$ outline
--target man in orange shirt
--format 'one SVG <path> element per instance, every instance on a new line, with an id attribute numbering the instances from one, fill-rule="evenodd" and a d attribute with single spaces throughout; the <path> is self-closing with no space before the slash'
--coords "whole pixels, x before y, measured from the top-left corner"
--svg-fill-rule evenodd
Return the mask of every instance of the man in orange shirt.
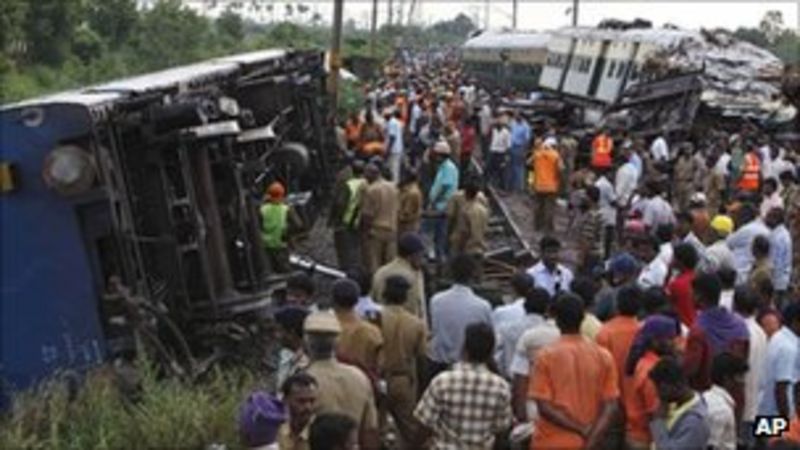
<path id="1" fill-rule="evenodd" d="M 563 169 L 563 162 L 559 153 L 556 149 L 556 139 L 551 137 L 546 139 L 541 147 L 535 148 L 531 159 L 534 173 L 533 187 L 535 204 L 534 209 L 535 226 L 537 230 L 543 230 L 551 233 L 554 229 L 554 218 L 556 210 L 556 201 L 559 190 L 560 180 L 560 174 Z"/>
<path id="2" fill-rule="evenodd" d="M 626 440 L 627 448 L 634 450 L 649 450 L 652 439 L 649 428 L 649 423 L 655 414 L 659 406 L 658 394 L 654 383 L 649 377 L 649 373 L 663 356 L 676 356 L 675 340 L 679 335 L 680 326 L 677 320 L 668 316 L 656 314 L 647 318 L 634 339 L 625 366 L 625 372 L 623 396 L 623 404 L 626 420 Z"/>
<path id="3" fill-rule="evenodd" d="M 618 315 L 607 322 L 601 327 L 595 339 L 596 343 L 610 352 L 614 360 L 618 376 L 617 382 L 623 399 L 626 397 L 625 366 L 631 346 L 640 326 L 637 316 L 642 300 L 641 290 L 634 284 L 621 287 L 617 293 L 616 300 Z M 624 438 L 624 415 L 620 414 L 606 437 L 607 442 L 621 442 Z"/>
<path id="4" fill-rule="evenodd" d="M 562 334 L 559 340 L 541 350 L 537 358 L 535 371 L 529 385 L 528 397 L 536 402 L 539 412 L 530 449 L 569 449 L 576 448 L 594 449 L 603 444 L 606 433 L 617 411 L 619 391 L 613 357 L 607 350 L 584 338 L 578 333 L 583 319 L 583 302 L 577 297 L 568 294 L 559 298 L 554 306 L 557 324 Z"/>

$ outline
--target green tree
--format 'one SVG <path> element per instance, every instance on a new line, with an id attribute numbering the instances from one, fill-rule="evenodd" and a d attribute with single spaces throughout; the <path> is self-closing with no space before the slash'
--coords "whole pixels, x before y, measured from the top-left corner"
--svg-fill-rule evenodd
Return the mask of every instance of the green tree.
<path id="1" fill-rule="evenodd" d="M 240 15 L 228 9 L 216 20 L 216 27 L 218 32 L 222 38 L 227 40 L 233 44 L 238 44 L 242 42 L 245 34 L 243 21 Z"/>
<path id="2" fill-rule="evenodd" d="M 116 49 L 128 41 L 138 24 L 139 14 L 136 8 L 136 0 L 88 0 L 86 11 L 86 18 L 92 30 L 102 37 L 111 49 Z"/>
<path id="3" fill-rule="evenodd" d="M 81 0 L 36 0 L 28 2 L 28 9 L 24 23 L 25 38 L 28 56 L 31 62 L 57 66 L 63 63 L 69 56 L 74 35 L 78 23 L 81 6 Z"/>
<path id="4" fill-rule="evenodd" d="M 445 21 L 440 21 L 434 24 L 431 28 L 432 32 L 451 37 L 465 40 L 469 33 L 477 29 L 477 27 L 469 17 L 463 13 L 459 13 L 454 19 Z"/>
<path id="5" fill-rule="evenodd" d="M 85 64 L 102 56 L 105 51 L 105 46 L 102 38 L 95 30 L 86 25 L 82 25 L 76 30 L 72 46 L 72 52 Z"/>
<path id="6" fill-rule="evenodd" d="M 137 38 L 133 45 L 137 55 L 139 69 L 146 71 L 183 64 L 212 56 L 215 52 L 212 30 L 208 21 L 191 10 L 182 6 L 180 0 L 162 0 L 151 9 L 143 14 L 140 27 L 137 34 Z"/>

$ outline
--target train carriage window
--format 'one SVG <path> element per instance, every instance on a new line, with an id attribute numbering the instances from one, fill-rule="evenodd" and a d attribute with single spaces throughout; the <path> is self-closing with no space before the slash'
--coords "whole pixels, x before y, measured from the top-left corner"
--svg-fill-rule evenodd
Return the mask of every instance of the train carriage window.
<path id="1" fill-rule="evenodd" d="M 609 78 L 613 76 L 615 69 L 616 65 L 616 61 L 611 61 L 610 65 L 609 63 L 609 68 L 606 75 Z"/>
<path id="2" fill-rule="evenodd" d="M 622 78 L 623 75 L 625 71 L 626 65 L 627 67 L 627 62 L 621 62 L 619 65 L 616 78 Z"/>
<path id="3" fill-rule="evenodd" d="M 633 81 L 639 78 L 639 71 L 638 64 L 634 63 L 631 65 L 630 80 Z"/>

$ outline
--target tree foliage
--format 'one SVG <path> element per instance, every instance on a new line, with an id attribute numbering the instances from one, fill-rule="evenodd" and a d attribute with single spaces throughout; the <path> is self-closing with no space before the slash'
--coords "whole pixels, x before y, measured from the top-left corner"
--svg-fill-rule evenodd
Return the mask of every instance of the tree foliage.
<path id="1" fill-rule="evenodd" d="M 151 9 L 137 9 L 137 0 L 0 0 L 0 101 L 4 102 L 129 76 L 228 54 L 272 47 L 312 48 L 323 49 L 330 45 L 331 30 L 321 24 L 323 18 L 302 2 L 280 4 L 269 0 L 246 0 L 226 3 L 230 8 L 213 21 L 188 8 L 179 0 L 157 0 Z M 343 57 L 352 56 L 385 59 L 397 44 L 409 46 L 432 46 L 461 43 L 476 26 L 462 13 L 452 20 L 441 21 L 429 28 L 396 25 L 382 27 L 378 32 L 373 55 L 370 32 L 358 29 L 352 20 L 344 27 Z M 239 14 L 262 7 L 274 21 L 268 25 L 245 21 Z M 206 0 L 205 7 L 212 7 L 215 0 Z"/>

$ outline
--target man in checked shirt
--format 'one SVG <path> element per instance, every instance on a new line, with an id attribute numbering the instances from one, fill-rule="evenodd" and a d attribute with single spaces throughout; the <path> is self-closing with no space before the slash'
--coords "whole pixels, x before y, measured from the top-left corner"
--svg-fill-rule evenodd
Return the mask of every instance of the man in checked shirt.
<path id="1" fill-rule="evenodd" d="M 474 323 L 467 326 L 465 331 L 464 358 L 451 369 L 435 377 L 421 399 L 414 413 L 418 421 L 422 424 L 423 432 L 419 434 L 418 448 L 427 438 L 432 438 L 431 450 L 492 450 L 496 438 L 507 434 L 512 424 L 511 393 L 509 384 L 501 377 L 490 370 L 495 342 L 494 330 L 488 324 Z"/>

